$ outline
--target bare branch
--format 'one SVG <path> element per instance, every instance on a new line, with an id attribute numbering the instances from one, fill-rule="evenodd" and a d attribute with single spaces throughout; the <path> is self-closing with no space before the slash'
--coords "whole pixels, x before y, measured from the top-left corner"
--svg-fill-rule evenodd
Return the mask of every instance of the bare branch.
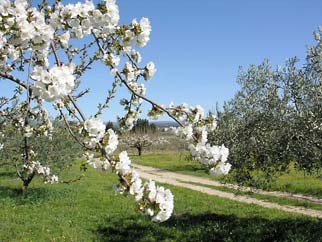
<path id="1" fill-rule="evenodd" d="M 22 87 L 26 88 L 24 89 L 29 89 L 29 86 L 25 83 L 17 78 L 8 73 L 2 72 L 0 70 L 0 77 L 10 80 L 14 82 Z"/>
<path id="2" fill-rule="evenodd" d="M 94 150 L 86 146 L 83 142 L 79 140 L 72 130 L 70 125 L 64 114 L 61 109 L 59 109 L 60 113 L 63 118 L 64 122 L 65 123 L 68 130 L 70 134 L 78 144 L 82 146 L 84 148 L 90 150 Z"/>

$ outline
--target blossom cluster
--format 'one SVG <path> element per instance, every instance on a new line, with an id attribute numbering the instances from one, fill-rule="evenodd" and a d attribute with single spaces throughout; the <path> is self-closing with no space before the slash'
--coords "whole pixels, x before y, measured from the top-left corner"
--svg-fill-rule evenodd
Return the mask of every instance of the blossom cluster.
<path id="1" fill-rule="evenodd" d="M 53 28 L 58 29 L 71 29 L 71 36 L 78 39 L 82 38 L 87 35 L 91 34 L 93 32 L 102 37 L 108 37 L 110 34 L 115 32 L 119 19 L 119 12 L 118 7 L 115 2 L 115 0 L 105 0 L 105 5 L 103 1 L 96 9 L 92 1 L 87 0 L 85 3 L 68 4 L 64 6 L 60 1 L 55 7 L 55 11 L 50 14 L 50 23 Z M 64 38 L 69 39 L 68 38 L 69 35 Z M 66 43 L 63 44 L 66 46 Z"/>
<path id="2" fill-rule="evenodd" d="M 85 143 L 89 148 L 95 148 L 98 144 L 103 145 L 104 145 L 104 150 L 108 156 L 109 155 L 111 154 L 117 149 L 118 143 L 119 143 L 117 134 L 111 129 L 108 129 L 106 132 L 106 127 L 104 123 L 99 119 L 95 117 L 92 117 L 84 122 L 83 132 L 84 130 L 88 139 Z"/>
<path id="3" fill-rule="evenodd" d="M 59 100 L 65 97 L 70 94 L 73 90 L 75 83 L 75 79 L 73 75 L 73 66 L 55 66 L 48 71 L 41 66 L 35 66 L 34 70 L 31 76 L 35 81 L 33 88 L 34 95 L 39 97 L 45 100 L 50 102 Z"/>
<path id="4" fill-rule="evenodd" d="M 144 184 L 144 193 L 148 194 L 147 199 L 148 197 L 148 202 L 157 204 L 158 205 L 158 209 L 159 210 L 155 211 L 150 208 L 145 209 L 146 213 L 150 215 L 151 216 L 155 215 L 154 216 L 151 221 L 162 222 L 168 219 L 169 219 L 173 211 L 174 206 L 173 208 L 174 199 L 173 195 L 169 189 L 164 189 L 164 187 L 160 186 L 156 186 L 155 182 L 150 180 Z M 146 200 L 146 198 L 141 200 L 144 205 L 146 201 Z"/>
<path id="5" fill-rule="evenodd" d="M 93 117 L 84 122 L 84 130 L 87 131 L 87 132 L 89 139 L 86 143 L 89 148 L 94 148 L 99 141 L 104 137 L 105 133 L 105 126 L 103 122 L 97 118 Z"/>
<path id="6" fill-rule="evenodd" d="M 184 138 L 188 141 L 194 141 L 189 146 L 190 152 L 195 159 L 208 167 L 211 174 L 216 175 L 227 175 L 231 168 L 231 164 L 227 162 L 229 151 L 224 145 L 220 146 L 212 145 L 208 143 L 208 133 L 214 130 L 217 126 L 216 118 L 211 115 L 206 117 L 204 110 L 200 105 L 189 107 L 186 103 L 176 106 L 172 103 L 167 107 L 161 107 L 170 113 L 175 118 L 183 122 L 183 126 L 176 128 L 172 128 L 175 134 Z M 148 114 L 152 117 L 157 118 L 165 112 L 159 108 L 153 107 Z"/>
<path id="7" fill-rule="evenodd" d="M 29 7 L 28 1 L 24 0 L 16 0 L 12 2 L 8 0 L 2 0 L 0 3 L 0 27 L 1 25 L 0 44 L 1 48 L 0 55 L 0 69 L 9 70 L 11 66 L 7 65 L 8 58 L 15 62 L 21 55 L 22 51 L 26 51 L 31 48 L 34 52 L 34 57 L 40 62 L 45 65 L 48 65 L 48 61 L 47 57 L 49 52 L 48 48 L 50 43 L 54 38 L 54 29 L 46 23 L 44 13 L 34 8 Z"/>
<path id="8" fill-rule="evenodd" d="M 51 184 L 58 183 L 58 177 L 55 175 L 51 175 L 50 168 L 46 166 L 44 166 L 38 161 L 33 161 L 29 164 L 25 164 L 23 167 L 25 171 L 29 174 L 31 174 L 35 173 L 42 177 L 43 178 L 45 183 L 49 183 Z"/>
<path id="9" fill-rule="evenodd" d="M 87 164 L 91 166 L 93 168 L 99 170 L 106 171 L 110 169 L 111 165 L 109 161 L 105 158 L 100 157 L 96 157 L 95 159 L 94 154 L 88 154 L 88 153 L 84 155 L 86 160 L 87 160 Z"/>
<path id="10" fill-rule="evenodd" d="M 115 164 L 115 172 L 123 177 L 130 178 L 128 183 L 121 183 L 118 190 L 122 193 L 126 191 L 135 196 L 136 203 L 138 202 L 140 210 L 152 217 L 152 221 L 161 222 L 165 221 L 169 219 L 173 211 L 174 205 L 173 195 L 169 189 L 165 189 L 161 186 L 156 186 L 154 181 L 148 181 L 143 184 L 143 183 L 137 172 L 132 168 L 130 167 L 131 161 L 128 156 L 126 151 L 124 151 L 119 154 L 119 161 Z"/>

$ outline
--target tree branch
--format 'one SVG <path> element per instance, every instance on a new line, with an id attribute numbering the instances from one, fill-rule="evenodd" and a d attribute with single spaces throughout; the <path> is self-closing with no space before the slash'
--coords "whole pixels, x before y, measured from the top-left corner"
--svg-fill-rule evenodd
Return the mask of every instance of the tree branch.
<path id="1" fill-rule="evenodd" d="M 154 102 L 148 98 L 142 95 L 135 92 L 128 84 L 124 79 L 119 71 L 117 71 L 116 74 L 117 76 L 125 86 L 129 89 L 132 94 L 139 98 L 140 98 L 149 103 L 153 106 L 164 112 L 177 123 L 182 127 L 184 127 L 184 125 L 175 117 L 166 109 L 164 108 L 160 105 Z M 104 56 L 105 52 L 105 51 L 99 42 L 99 40 L 93 32 L 92 34 L 96 41 L 97 45 L 99 49 Z M 135 64 L 136 67 L 136 65 L 131 58 L 127 55 L 131 62 Z M 111 67 L 115 68 L 114 66 Z"/>
<path id="2" fill-rule="evenodd" d="M 14 82 L 22 87 L 26 88 L 24 89 L 29 89 L 29 85 L 28 85 L 22 81 L 8 73 L 2 72 L 0 70 L 0 77 L 10 80 Z"/>

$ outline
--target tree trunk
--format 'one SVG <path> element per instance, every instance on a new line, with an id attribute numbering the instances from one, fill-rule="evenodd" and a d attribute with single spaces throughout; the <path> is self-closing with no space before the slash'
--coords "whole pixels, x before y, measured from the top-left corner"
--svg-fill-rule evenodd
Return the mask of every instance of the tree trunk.
<path id="1" fill-rule="evenodd" d="M 23 183 L 22 190 L 21 190 L 23 194 L 27 192 L 28 191 L 28 187 L 33 178 L 35 174 L 33 173 L 31 174 L 27 177 L 28 178 L 22 179 Z"/>
<path id="2" fill-rule="evenodd" d="M 142 154 L 142 147 L 137 147 L 138 151 L 138 155 L 141 156 Z"/>
<path id="3" fill-rule="evenodd" d="M 24 195 L 27 191 L 28 189 L 28 185 L 30 184 L 26 184 L 24 183 L 22 187 L 22 192 Z"/>

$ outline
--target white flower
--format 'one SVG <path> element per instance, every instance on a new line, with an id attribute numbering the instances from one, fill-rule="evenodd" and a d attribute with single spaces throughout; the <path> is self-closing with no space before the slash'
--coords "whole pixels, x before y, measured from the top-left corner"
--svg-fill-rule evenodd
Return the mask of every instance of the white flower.
<path id="1" fill-rule="evenodd" d="M 72 73 L 73 69 L 72 67 L 64 66 L 56 66 L 52 68 L 48 71 L 40 66 L 36 66 L 31 76 L 35 81 L 33 88 L 34 94 L 36 96 L 38 96 L 43 99 L 50 102 L 52 101 L 56 101 L 70 94 L 74 87 L 75 83 L 74 81 L 75 79 Z"/>
<path id="2" fill-rule="evenodd" d="M 157 71 L 153 62 L 150 62 L 146 65 L 144 75 L 145 80 L 148 80 L 152 79 L 152 78 L 156 72 Z"/>
<path id="3" fill-rule="evenodd" d="M 56 183 L 58 183 L 58 176 L 54 175 L 52 176 L 51 177 L 51 181 L 50 182 L 51 184 Z"/>
<path id="4" fill-rule="evenodd" d="M 222 145 L 220 149 L 221 157 L 221 162 L 223 162 L 223 163 L 227 161 L 229 154 L 229 149 L 223 145 Z"/>
<path id="5" fill-rule="evenodd" d="M 63 48 L 67 48 L 68 46 L 68 42 L 70 38 L 70 35 L 68 31 L 67 32 L 59 36 L 58 37 L 59 40 Z"/>
<path id="6" fill-rule="evenodd" d="M 153 216 L 154 214 L 154 213 L 153 209 L 149 208 L 146 210 L 146 214 L 150 216 Z"/>
<path id="7" fill-rule="evenodd" d="M 146 91 L 146 89 L 143 83 L 141 84 L 136 83 L 138 82 L 130 81 L 132 82 L 128 82 L 128 86 L 136 93 L 141 95 L 145 95 Z"/>
<path id="8" fill-rule="evenodd" d="M 218 162 L 220 163 L 215 167 L 211 169 L 210 168 L 210 173 L 213 175 L 219 176 L 217 175 L 227 175 L 229 172 L 231 168 L 231 164 L 229 163 Z"/>
<path id="9" fill-rule="evenodd" d="M 105 126 L 103 122 L 100 119 L 93 117 L 84 122 L 84 128 L 88 133 L 89 137 L 95 138 L 97 142 L 104 137 L 105 131 Z"/>
<path id="10" fill-rule="evenodd" d="M 158 187 L 156 190 L 156 196 L 155 201 L 159 206 L 159 211 L 152 219 L 152 221 L 161 222 L 165 221 L 169 219 L 173 211 L 174 206 L 173 195 L 169 189 L 166 189 L 165 191 L 164 187 Z"/>
<path id="11" fill-rule="evenodd" d="M 130 55 L 133 60 L 138 63 L 140 63 L 142 59 L 141 54 L 137 51 L 133 49 L 131 52 L 131 55 Z"/>
<path id="12" fill-rule="evenodd" d="M 194 123 L 198 122 L 200 120 L 204 117 L 204 110 L 200 105 L 196 105 L 196 106 L 191 108 L 193 112 L 195 115 L 194 119 Z"/>
<path id="13" fill-rule="evenodd" d="M 149 192 L 148 197 L 151 202 L 155 202 L 156 190 L 156 185 L 154 181 L 152 180 L 148 180 L 150 181 L 146 183 L 147 188 Z"/>
<path id="14" fill-rule="evenodd" d="M 0 142 L 0 151 L 4 148 L 4 144 L 1 144 Z"/>
<path id="15" fill-rule="evenodd" d="M 136 78 L 139 74 L 139 72 L 134 69 L 136 68 L 132 68 L 134 67 L 129 63 L 127 61 L 123 70 L 123 72 L 125 75 L 127 81 L 130 82 L 135 81 Z"/>
<path id="16" fill-rule="evenodd" d="M 119 155 L 119 161 L 116 165 L 115 168 L 119 174 L 120 173 L 122 175 L 128 174 L 131 169 L 130 166 L 131 162 L 126 151 L 122 151 Z"/>
<path id="17" fill-rule="evenodd" d="M 140 21 L 140 27 L 142 32 L 138 35 L 137 40 L 137 46 L 140 47 L 144 47 L 150 39 L 151 26 L 149 21 L 150 20 L 146 18 L 142 18 Z"/>
<path id="18" fill-rule="evenodd" d="M 227 161 L 229 153 L 229 149 L 224 146 L 225 145 L 219 146 L 211 146 L 211 145 L 200 142 L 195 145 L 191 144 L 188 147 L 193 157 L 197 160 L 203 164 L 210 166 L 210 167 L 216 165 L 218 162 L 223 164 Z M 211 171 L 212 174 L 214 174 L 218 171 L 215 169 L 222 169 L 217 172 L 220 172 L 223 168 L 221 164 L 219 167 L 212 170 Z M 226 168 L 227 173 L 229 172 L 230 166 L 228 170 Z"/>
<path id="19" fill-rule="evenodd" d="M 193 129 L 192 125 L 188 124 L 190 125 L 188 125 L 184 127 L 180 127 L 176 129 L 175 130 L 176 135 L 182 136 L 186 138 L 186 140 L 191 140 L 193 137 Z"/>
<path id="20" fill-rule="evenodd" d="M 142 185 L 142 181 L 138 176 L 136 172 L 132 171 L 132 176 L 130 190 L 129 189 L 130 194 L 135 196 L 135 200 L 138 201 L 142 199 L 143 195 L 143 193 L 144 189 Z"/>
<path id="21" fill-rule="evenodd" d="M 106 159 L 96 158 L 95 159 L 93 154 L 88 157 L 89 159 L 87 160 L 87 164 L 88 164 L 93 168 L 98 170 L 102 170 L 107 171 L 111 166 L 110 162 Z"/>
<path id="22" fill-rule="evenodd" d="M 51 183 L 49 184 L 57 183 L 58 181 L 58 177 L 55 175 L 50 175 L 50 168 L 46 166 L 43 166 L 38 160 L 37 162 L 33 161 L 32 160 L 31 164 L 26 165 L 23 165 L 24 170 L 29 174 L 35 173 L 39 175 L 44 179 L 44 183 Z"/>
<path id="23" fill-rule="evenodd" d="M 105 147 L 105 150 L 108 155 L 112 154 L 117 148 L 119 141 L 118 142 L 118 137 L 112 129 L 108 129 L 107 132 L 109 135 L 108 143 Z"/>

